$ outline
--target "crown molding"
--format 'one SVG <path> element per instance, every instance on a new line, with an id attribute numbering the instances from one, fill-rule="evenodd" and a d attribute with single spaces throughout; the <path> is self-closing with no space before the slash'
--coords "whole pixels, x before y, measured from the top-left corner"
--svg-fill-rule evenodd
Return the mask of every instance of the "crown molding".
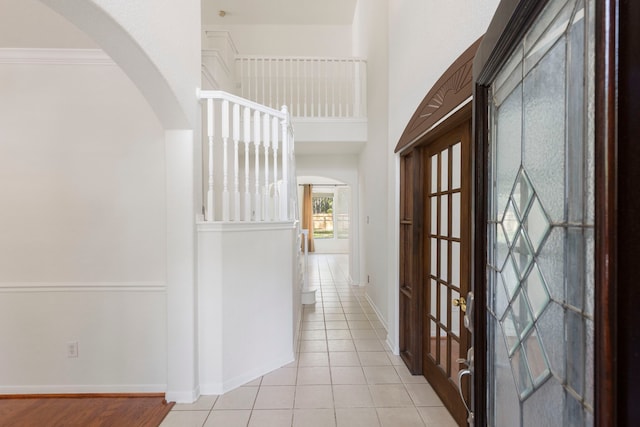
<path id="1" fill-rule="evenodd" d="M 49 48 L 45 49 L 39 48 L 0 48 L 0 64 L 34 64 L 57 65 L 114 65 L 115 63 L 105 52 L 99 49 L 67 49 Z"/>

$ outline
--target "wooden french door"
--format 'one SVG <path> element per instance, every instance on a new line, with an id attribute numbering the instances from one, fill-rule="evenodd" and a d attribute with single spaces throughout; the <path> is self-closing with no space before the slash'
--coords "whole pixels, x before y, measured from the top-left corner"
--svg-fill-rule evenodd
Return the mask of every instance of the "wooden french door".
<path id="1" fill-rule="evenodd" d="M 471 339 L 463 321 L 469 288 L 469 247 L 470 225 L 469 202 L 470 166 L 469 161 L 470 121 L 466 122 L 426 146 L 423 152 L 424 176 L 424 269 L 423 342 L 423 373 L 459 424 L 466 425 L 467 413 L 460 395 L 458 375 L 462 367 L 458 359 L 466 359 Z M 462 380 L 462 393 L 468 402 L 469 396 L 468 377 Z"/>

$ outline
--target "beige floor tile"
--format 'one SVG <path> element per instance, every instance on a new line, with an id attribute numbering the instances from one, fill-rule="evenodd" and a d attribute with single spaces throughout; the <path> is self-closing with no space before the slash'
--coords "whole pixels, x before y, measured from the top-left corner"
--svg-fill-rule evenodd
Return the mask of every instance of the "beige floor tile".
<path id="1" fill-rule="evenodd" d="M 326 340 L 310 340 L 308 341 L 301 341 L 300 348 L 300 353 L 307 352 L 327 352 L 327 344 Z"/>
<path id="2" fill-rule="evenodd" d="M 351 334 L 354 339 L 371 340 L 378 340 L 379 338 L 375 330 L 369 329 L 353 329 L 352 331 L 351 329 Z"/>
<path id="3" fill-rule="evenodd" d="M 336 415 L 337 427 L 379 427 L 380 425 L 377 413 L 375 408 L 336 408 Z"/>
<path id="4" fill-rule="evenodd" d="M 361 367 L 330 367 L 332 384 L 348 384 L 352 385 L 359 384 L 367 384 L 363 371 Z"/>
<path id="5" fill-rule="evenodd" d="M 293 407 L 295 390 L 295 386 L 261 386 L 255 402 L 254 409 L 292 409 Z"/>
<path id="6" fill-rule="evenodd" d="M 312 312 L 304 312 L 302 318 L 303 322 L 316 321 L 324 321 L 324 315 L 322 311 L 316 311 Z"/>
<path id="7" fill-rule="evenodd" d="M 305 322 L 302 322 L 302 330 L 324 330 L 325 328 L 324 321 L 309 321 Z"/>
<path id="8" fill-rule="evenodd" d="M 370 322 L 366 320 L 349 320 L 348 323 L 350 329 L 368 330 L 372 330 L 373 328 Z"/>
<path id="9" fill-rule="evenodd" d="M 361 321 L 368 320 L 366 314 L 362 313 L 345 313 L 345 316 L 347 320 Z"/>
<path id="10" fill-rule="evenodd" d="M 325 367 L 329 366 L 328 352 L 306 352 L 299 354 L 298 365 L 299 368 L 306 367 Z"/>
<path id="11" fill-rule="evenodd" d="M 419 414 L 415 408 L 377 408 L 377 410 L 380 421 L 382 427 L 423 427 L 425 426 Z"/>
<path id="12" fill-rule="evenodd" d="M 300 336 L 301 340 L 325 340 L 326 338 L 326 334 L 325 330 L 317 329 L 319 330 L 302 330 Z"/>
<path id="13" fill-rule="evenodd" d="M 375 339 L 376 340 L 368 339 L 354 339 L 354 343 L 356 347 L 357 351 L 383 351 L 385 350 L 379 340 Z"/>
<path id="14" fill-rule="evenodd" d="M 426 425 L 430 427 L 457 427 L 457 423 L 455 422 L 453 418 L 445 407 L 418 407 L 417 409 Z"/>
<path id="15" fill-rule="evenodd" d="M 345 321 L 346 319 L 344 314 L 338 313 L 329 313 L 325 314 L 325 320 L 328 321 Z"/>
<path id="16" fill-rule="evenodd" d="M 209 415 L 203 427 L 245 427 L 249 419 L 251 412 L 250 410 L 213 410 Z"/>
<path id="17" fill-rule="evenodd" d="M 325 308 L 328 307 L 341 307 L 342 305 L 340 301 L 338 300 L 323 300 L 323 304 Z"/>
<path id="18" fill-rule="evenodd" d="M 325 321 L 327 330 L 342 330 L 349 329 L 349 326 L 346 320 L 341 320 L 343 321 Z"/>
<path id="19" fill-rule="evenodd" d="M 427 384 L 426 378 L 422 375 L 413 375 L 405 365 L 396 365 L 395 368 L 403 383 L 410 384 Z"/>
<path id="20" fill-rule="evenodd" d="M 298 366 L 298 361 L 297 359 L 293 361 L 281 367 L 284 368 L 297 368 Z"/>
<path id="21" fill-rule="evenodd" d="M 327 337 L 328 340 L 341 339 L 352 339 L 352 335 L 348 329 L 344 329 L 346 330 L 328 330 L 326 331 Z"/>
<path id="22" fill-rule="evenodd" d="M 393 366 L 369 366 L 363 368 L 366 379 L 369 384 L 388 384 L 401 383 L 401 380 Z"/>
<path id="23" fill-rule="evenodd" d="M 293 427 L 335 427 L 336 423 L 333 409 L 296 409 L 294 412 L 293 423 Z"/>
<path id="24" fill-rule="evenodd" d="M 388 334 L 386 330 L 382 329 L 374 329 L 375 332 L 377 336 L 380 340 L 386 340 Z"/>
<path id="25" fill-rule="evenodd" d="M 327 340 L 328 348 L 329 351 L 334 352 L 342 351 L 349 352 L 353 352 L 357 350 L 354 344 L 353 340 Z"/>
<path id="26" fill-rule="evenodd" d="M 370 385 L 369 387 L 375 407 L 414 407 L 413 402 L 410 397 L 403 384 L 382 384 L 378 385 Z"/>
<path id="27" fill-rule="evenodd" d="M 443 406 L 442 402 L 433 389 L 429 384 L 405 384 L 406 388 L 416 406 Z"/>
<path id="28" fill-rule="evenodd" d="M 357 352 L 362 366 L 391 366 L 391 362 L 387 355 L 387 353 L 383 351 L 376 352 Z"/>
<path id="29" fill-rule="evenodd" d="M 214 409 L 252 409 L 258 391 L 258 387 L 248 386 L 243 386 L 222 395 L 217 399 L 214 405 Z"/>
<path id="30" fill-rule="evenodd" d="M 331 384 L 330 372 L 328 367 L 298 367 L 297 384 L 300 385 L 312 385 L 327 384 Z"/>
<path id="31" fill-rule="evenodd" d="M 364 385 L 334 385 L 333 388 L 335 407 L 338 408 L 372 407 L 374 406 L 372 397 L 368 386 Z"/>
<path id="32" fill-rule="evenodd" d="M 190 411 L 201 410 L 211 410 L 215 402 L 218 397 L 217 395 L 201 395 L 197 401 L 191 404 L 175 404 L 171 411 L 192 410 Z"/>
<path id="33" fill-rule="evenodd" d="M 404 361 L 402 359 L 399 355 L 395 355 L 392 353 L 388 351 L 387 350 L 387 355 L 391 361 L 392 365 L 396 366 L 399 365 L 404 365 Z"/>
<path id="34" fill-rule="evenodd" d="M 339 366 L 360 366 L 360 360 L 357 352 L 329 352 L 329 356 L 330 366 L 334 367 Z"/>
<path id="35" fill-rule="evenodd" d="M 303 385 L 296 387 L 295 402 L 295 408 L 332 408 L 334 404 L 332 389 L 332 385 Z"/>
<path id="36" fill-rule="evenodd" d="M 363 309 L 358 306 L 354 306 L 352 307 L 343 307 L 342 310 L 343 310 L 345 314 L 350 313 L 364 313 Z"/>
<path id="37" fill-rule="evenodd" d="M 162 427 L 202 427 L 209 414 L 209 411 L 170 411 L 160 425 Z"/>
<path id="38" fill-rule="evenodd" d="M 327 307 L 323 310 L 325 314 L 330 313 L 338 313 L 342 314 L 345 313 L 341 307 Z"/>
<path id="39" fill-rule="evenodd" d="M 281 368 L 267 374 L 264 376 L 261 384 L 264 386 L 275 385 L 295 385 L 296 382 L 297 368 Z"/>
<path id="40" fill-rule="evenodd" d="M 251 412 L 251 417 L 249 421 L 248 427 L 290 427 L 292 423 L 293 410 L 255 410 Z"/>

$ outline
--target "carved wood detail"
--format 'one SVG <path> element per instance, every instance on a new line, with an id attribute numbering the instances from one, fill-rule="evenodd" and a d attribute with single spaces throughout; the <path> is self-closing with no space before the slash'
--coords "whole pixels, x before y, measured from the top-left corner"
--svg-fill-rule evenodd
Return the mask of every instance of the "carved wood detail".
<path id="1" fill-rule="evenodd" d="M 439 121 L 472 95 L 472 83 L 473 77 L 472 70 L 474 57 L 481 40 L 479 39 L 460 55 L 438 80 L 427 94 L 408 123 L 395 149 L 396 153 L 417 143 L 419 138 L 427 132 Z"/>

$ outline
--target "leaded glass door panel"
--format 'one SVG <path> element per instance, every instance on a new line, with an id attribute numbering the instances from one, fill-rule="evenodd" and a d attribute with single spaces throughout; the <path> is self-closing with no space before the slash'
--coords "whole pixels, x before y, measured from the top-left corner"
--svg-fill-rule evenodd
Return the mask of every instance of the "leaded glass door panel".
<path id="1" fill-rule="evenodd" d="M 589 0 L 550 0 L 515 47 L 509 59 L 502 65 L 489 86 L 488 99 L 488 187 L 487 246 L 486 343 L 488 423 L 494 426 L 593 425 L 594 208 L 593 131 L 594 92 L 593 47 L 593 3 Z"/>

